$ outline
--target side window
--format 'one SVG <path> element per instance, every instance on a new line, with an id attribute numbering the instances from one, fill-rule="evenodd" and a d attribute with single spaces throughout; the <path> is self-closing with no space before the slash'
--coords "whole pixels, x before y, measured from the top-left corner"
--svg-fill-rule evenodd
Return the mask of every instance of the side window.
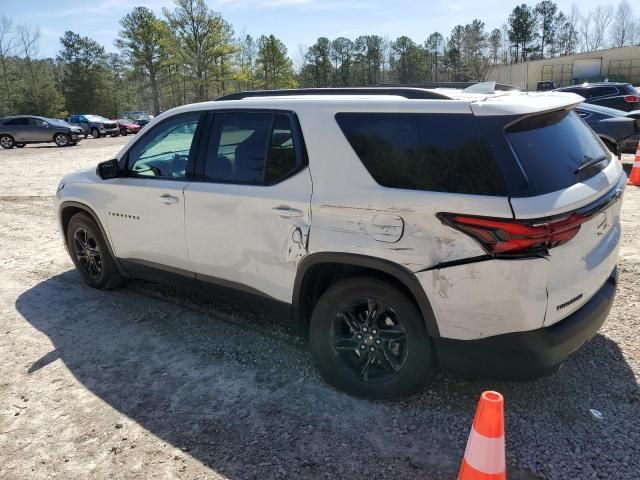
<path id="1" fill-rule="evenodd" d="M 292 131 L 290 121 L 288 115 L 278 114 L 275 117 L 271 134 L 266 166 L 265 183 L 272 184 L 288 176 L 298 165 Z"/>
<path id="2" fill-rule="evenodd" d="M 248 112 L 216 113 L 209 142 L 204 177 L 209 181 L 259 185 L 272 184 L 286 177 L 299 166 L 289 116 L 282 114 Z"/>
<path id="3" fill-rule="evenodd" d="M 338 113 L 336 117 L 338 124 L 357 155 L 376 182 L 382 186 L 403 189 L 482 195 L 505 195 L 505 190 L 492 147 L 502 140 L 485 135 L 478 119 L 472 115 L 449 114 Z"/>
<path id="4" fill-rule="evenodd" d="M 26 118 L 19 118 L 8 121 L 4 124 L 6 125 L 19 126 L 24 126 L 29 124 L 28 119 Z"/>
<path id="5" fill-rule="evenodd" d="M 41 127 L 45 125 L 45 122 L 39 119 L 35 118 L 30 118 L 29 117 L 28 122 L 30 126 Z"/>
<path id="6" fill-rule="evenodd" d="M 593 98 L 618 94 L 617 88 L 612 87 L 595 87 L 587 90 L 587 98 Z"/>
<path id="7" fill-rule="evenodd" d="M 132 147 L 128 154 L 128 168 L 129 176 L 142 177 L 152 177 L 164 179 L 185 179 L 187 166 L 191 153 L 191 146 L 200 116 L 199 111 L 189 114 L 177 116 L 159 124 Z"/>
<path id="8" fill-rule="evenodd" d="M 78 116 L 80 117 L 75 117 L 78 119 L 75 121 L 79 122 L 88 123 L 88 122 L 87 118 L 83 116 Z"/>

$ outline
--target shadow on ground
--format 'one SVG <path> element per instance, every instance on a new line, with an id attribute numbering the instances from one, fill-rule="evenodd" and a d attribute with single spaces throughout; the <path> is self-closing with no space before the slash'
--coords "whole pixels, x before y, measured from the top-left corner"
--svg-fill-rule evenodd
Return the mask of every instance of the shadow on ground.
<path id="1" fill-rule="evenodd" d="M 16 307 L 25 319 L 51 339 L 55 349 L 29 366 L 29 375 L 45 375 L 47 365 L 59 358 L 86 389 L 158 437 L 186 451 L 212 469 L 234 479 L 280 477 L 317 478 L 455 478 L 478 396 L 486 388 L 499 389 L 507 400 L 507 442 L 510 479 L 548 478 L 561 467 L 558 458 L 570 456 L 577 461 L 582 457 L 573 450 L 578 444 L 586 456 L 603 424 L 590 417 L 587 410 L 604 398 L 620 406 L 617 417 L 607 416 L 607 425 L 624 430 L 628 418 L 639 418 L 638 386 L 616 343 L 600 335 L 553 377 L 530 383 L 472 381 L 441 375 L 418 395 L 404 401 L 381 403 L 359 400 L 332 390 L 319 379 L 305 349 L 215 319 L 215 315 L 208 315 L 148 297 L 126 288 L 105 292 L 86 288 L 75 271 L 66 272 L 38 284 L 18 297 Z"/>

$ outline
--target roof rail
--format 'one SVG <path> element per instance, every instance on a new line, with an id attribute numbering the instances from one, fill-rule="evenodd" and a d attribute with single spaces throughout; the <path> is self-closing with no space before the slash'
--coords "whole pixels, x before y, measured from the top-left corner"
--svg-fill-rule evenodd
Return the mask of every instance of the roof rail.
<path id="1" fill-rule="evenodd" d="M 385 86 L 375 86 L 373 87 L 355 87 L 333 88 L 313 88 L 270 90 L 263 90 L 239 92 L 230 94 L 217 98 L 216 101 L 229 100 L 238 100 L 246 98 L 278 96 L 331 95 L 390 95 L 403 97 L 409 99 L 432 99 L 451 100 L 452 98 L 443 93 L 431 91 L 424 88 L 400 86 L 389 87 Z"/>
<path id="2" fill-rule="evenodd" d="M 483 82 L 469 81 L 467 82 L 429 82 L 406 84 L 402 85 L 405 87 L 421 88 L 426 89 L 443 88 L 464 89 Z M 495 88 L 496 91 L 506 91 L 519 90 L 519 88 L 508 84 L 496 83 Z M 381 84 L 381 86 L 388 87 L 393 87 L 400 86 L 397 84 Z"/>

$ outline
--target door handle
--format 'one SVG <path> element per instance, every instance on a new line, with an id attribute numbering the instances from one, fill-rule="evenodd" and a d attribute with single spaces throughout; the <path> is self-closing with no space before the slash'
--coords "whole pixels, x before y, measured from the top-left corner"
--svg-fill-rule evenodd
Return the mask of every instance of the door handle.
<path id="1" fill-rule="evenodd" d="M 168 194 L 164 194 L 159 197 L 159 199 L 166 205 L 174 204 L 179 202 L 179 198 L 175 196 Z"/>
<path id="2" fill-rule="evenodd" d="M 278 215 L 283 218 L 288 218 L 301 217 L 304 215 L 303 211 L 285 206 L 273 207 L 272 211 Z"/>

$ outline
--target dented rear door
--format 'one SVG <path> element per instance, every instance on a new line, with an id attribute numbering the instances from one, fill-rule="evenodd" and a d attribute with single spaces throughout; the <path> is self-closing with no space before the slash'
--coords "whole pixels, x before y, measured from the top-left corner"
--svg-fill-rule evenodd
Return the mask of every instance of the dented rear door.
<path id="1" fill-rule="evenodd" d="M 297 135 L 297 122 L 294 114 L 262 111 L 215 112 L 210 133 L 205 135 L 206 149 L 197 179 L 185 189 L 185 232 L 192 269 L 200 280 L 221 283 L 251 291 L 286 302 L 290 302 L 297 265 L 306 252 L 310 221 L 311 177 Z"/>

